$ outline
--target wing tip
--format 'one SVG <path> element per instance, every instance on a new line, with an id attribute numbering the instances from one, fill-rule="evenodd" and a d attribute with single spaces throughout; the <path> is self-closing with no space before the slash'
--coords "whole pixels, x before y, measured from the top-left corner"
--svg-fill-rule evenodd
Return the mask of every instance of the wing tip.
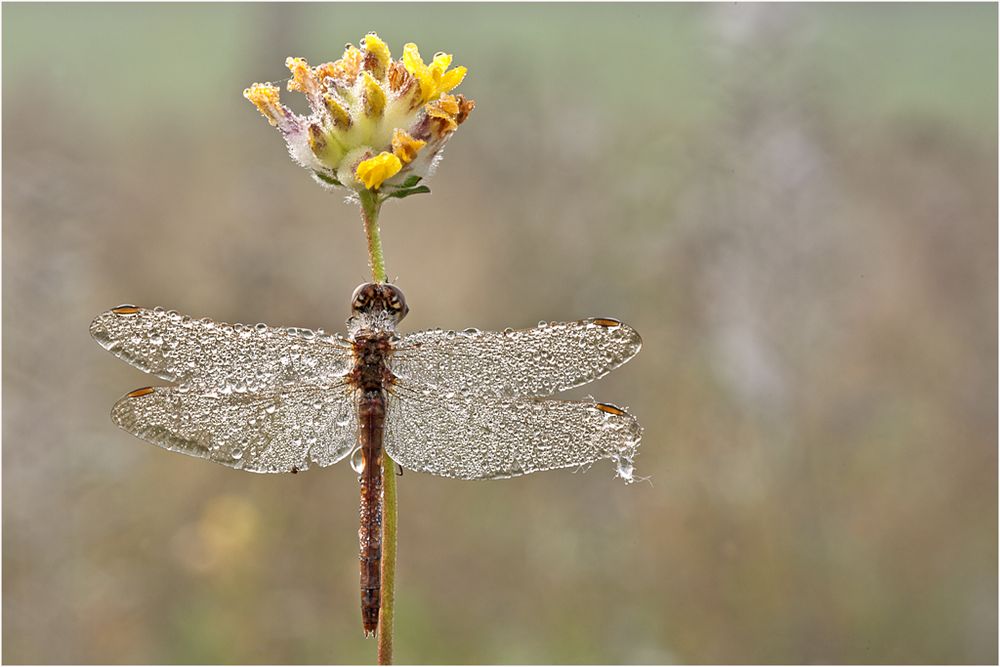
<path id="1" fill-rule="evenodd" d="M 96 316 L 91 322 L 89 328 L 89 332 L 91 336 L 96 342 L 109 351 L 116 346 L 117 341 L 111 339 L 108 323 L 114 318 L 127 317 L 132 317 L 140 314 L 147 309 L 130 304 L 123 304 L 109 309 Z"/>
<path id="2" fill-rule="evenodd" d="M 637 330 L 628 324 L 616 318 L 608 317 L 595 317 L 585 320 L 586 323 L 606 328 L 610 330 L 620 329 L 631 338 L 634 338 L 634 351 L 630 357 L 638 353 L 642 346 L 643 341 Z"/>

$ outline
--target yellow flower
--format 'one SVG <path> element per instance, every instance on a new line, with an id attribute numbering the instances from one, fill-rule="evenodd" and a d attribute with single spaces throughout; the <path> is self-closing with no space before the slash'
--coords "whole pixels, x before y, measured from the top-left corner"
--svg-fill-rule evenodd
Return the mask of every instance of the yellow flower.
<path id="1" fill-rule="evenodd" d="M 330 187 L 342 186 L 356 191 L 405 189 L 426 176 L 449 138 L 475 106 L 461 95 L 448 94 L 464 80 L 466 67 L 451 67 L 452 55 L 437 53 L 429 65 L 424 63 L 415 44 L 406 44 L 401 60 L 393 60 L 388 45 L 373 32 L 361 40 L 361 48 L 349 45 L 339 60 L 312 67 L 303 59 L 290 57 L 285 62 L 291 73 L 287 89 L 305 94 L 312 112 L 307 116 L 296 114 L 281 103 L 277 86 L 255 83 L 243 93 L 282 134 L 294 159 L 313 173 L 319 182 Z"/>
<path id="2" fill-rule="evenodd" d="M 458 86 L 464 78 L 467 71 L 465 67 L 458 67 L 449 72 L 445 72 L 452 62 L 452 55 L 441 53 L 436 54 L 430 66 L 425 65 L 415 44 L 409 43 L 404 46 L 403 64 L 407 71 L 416 78 L 420 87 L 420 102 L 424 103 L 438 99 L 442 93 L 448 92 Z"/>
<path id="3" fill-rule="evenodd" d="M 377 189 L 388 179 L 400 172 L 402 165 L 401 159 L 391 153 L 383 152 L 378 155 L 360 162 L 355 171 L 356 176 L 364 185 L 366 189 Z"/>

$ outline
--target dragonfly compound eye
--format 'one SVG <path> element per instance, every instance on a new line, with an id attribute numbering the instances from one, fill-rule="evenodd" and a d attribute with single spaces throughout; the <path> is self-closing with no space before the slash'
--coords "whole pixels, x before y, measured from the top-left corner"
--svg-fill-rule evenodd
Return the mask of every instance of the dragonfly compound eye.
<path id="1" fill-rule="evenodd" d="M 351 298 L 351 306 L 353 310 L 357 311 L 365 308 L 371 301 L 373 292 L 379 288 L 376 283 L 361 283 L 354 291 Z"/>
<path id="2" fill-rule="evenodd" d="M 401 290 L 394 285 L 386 284 L 386 303 L 387 309 L 396 315 L 397 321 L 402 319 L 408 312 L 408 307 L 406 304 L 405 298 Z"/>

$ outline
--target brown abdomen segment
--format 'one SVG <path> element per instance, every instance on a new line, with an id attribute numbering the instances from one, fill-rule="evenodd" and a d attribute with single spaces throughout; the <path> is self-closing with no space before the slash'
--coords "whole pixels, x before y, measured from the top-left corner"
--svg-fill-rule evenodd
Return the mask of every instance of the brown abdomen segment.
<path id="1" fill-rule="evenodd" d="M 382 452 L 385 400 L 381 391 L 365 392 L 359 404 L 360 441 L 363 465 L 361 476 L 360 526 L 359 532 L 360 550 L 360 575 L 362 620 L 366 637 L 377 630 L 380 606 L 382 534 Z"/>

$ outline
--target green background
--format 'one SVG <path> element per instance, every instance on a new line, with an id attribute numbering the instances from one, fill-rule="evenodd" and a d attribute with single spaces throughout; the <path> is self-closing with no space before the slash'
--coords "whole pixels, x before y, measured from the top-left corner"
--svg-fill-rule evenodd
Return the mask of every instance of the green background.
<path id="1" fill-rule="evenodd" d="M 594 316 L 616 316 L 640 330 L 646 346 L 632 363 L 576 394 L 630 406 L 646 428 L 636 471 L 649 482 L 624 487 L 606 461 L 583 473 L 549 472 L 509 481 L 464 483 L 408 472 L 401 480 L 396 654 L 400 662 L 560 663 L 765 662 L 997 662 L 997 9 L 995 5 L 308 5 L 7 4 L 3 5 L 3 661 L 7 662 L 369 662 L 375 645 L 361 636 L 357 585 L 357 480 L 347 464 L 294 476 L 253 476 L 153 448 L 114 428 L 107 413 L 118 396 L 150 381 L 91 342 L 86 327 L 95 314 L 120 303 L 159 305 L 218 320 L 342 329 L 349 294 L 368 274 L 358 211 L 318 187 L 286 157 L 282 140 L 240 95 L 249 82 L 285 79 L 288 54 L 323 63 L 374 28 L 398 55 L 405 41 L 450 53 L 471 72 L 459 90 L 479 105 L 452 140 L 427 195 L 388 204 L 382 214 L 387 267 L 413 308 L 403 328 L 498 328 Z"/>

